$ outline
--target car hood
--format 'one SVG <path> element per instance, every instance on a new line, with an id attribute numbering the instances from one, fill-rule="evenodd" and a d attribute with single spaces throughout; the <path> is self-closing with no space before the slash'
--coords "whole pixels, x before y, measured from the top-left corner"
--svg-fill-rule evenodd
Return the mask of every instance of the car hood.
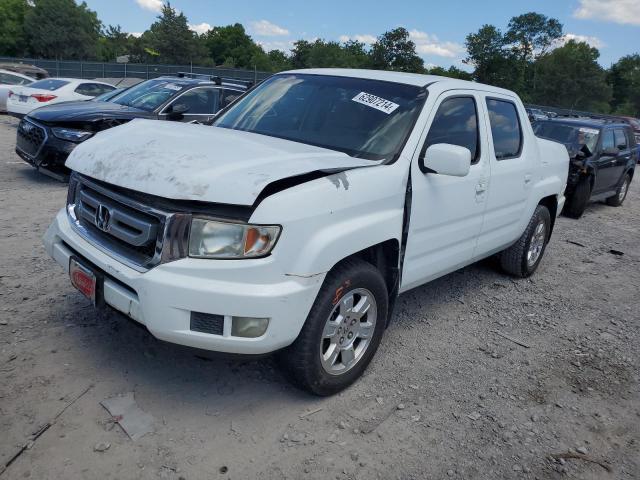
<path id="1" fill-rule="evenodd" d="M 68 101 L 46 106 L 33 111 L 28 115 L 33 119 L 48 123 L 69 122 L 88 122 L 110 118 L 123 119 L 129 119 L 144 116 L 148 116 L 151 114 L 143 110 L 114 103 L 97 101 Z"/>
<path id="2" fill-rule="evenodd" d="M 265 187 L 274 181 L 318 171 L 333 173 L 353 168 L 374 166 L 381 162 L 357 159 L 340 152 L 258 134 L 202 125 L 137 119 L 127 124 L 104 131 L 76 147 L 65 163 L 68 168 L 95 179 L 126 188 L 166 198 L 251 206 Z"/>

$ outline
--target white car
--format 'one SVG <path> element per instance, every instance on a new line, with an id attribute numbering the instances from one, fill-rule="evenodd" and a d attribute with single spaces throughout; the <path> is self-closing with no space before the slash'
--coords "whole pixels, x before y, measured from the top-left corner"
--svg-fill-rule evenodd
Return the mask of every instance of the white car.
<path id="1" fill-rule="evenodd" d="M 262 354 L 275 351 L 296 385 L 316 394 L 327 395 L 343 389 L 361 375 L 372 358 L 389 323 L 397 295 L 496 253 L 505 272 L 527 278 L 539 267 L 557 216 L 563 207 L 569 160 L 565 146 L 535 137 L 522 102 L 515 93 L 491 86 L 436 76 L 368 70 L 314 69 L 278 73 L 241 97 L 217 117 L 212 126 L 138 120 L 107 130 L 78 145 L 65 164 L 73 171 L 67 201 L 44 236 L 45 249 L 69 274 L 74 285 L 97 305 L 109 305 L 141 323 L 158 339 L 204 349 L 244 354 Z"/>
<path id="2" fill-rule="evenodd" d="M 68 101 L 81 100 L 89 100 L 97 96 L 115 89 L 114 85 L 94 80 L 86 80 L 67 78 L 47 78 L 33 82 L 27 86 L 21 86 L 10 89 L 7 101 L 7 112 L 15 117 L 22 118 L 31 111 L 42 106 Z"/>
<path id="3" fill-rule="evenodd" d="M 0 69 L 0 113 L 4 113 L 7 111 L 6 107 L 6 103 L 9 91 L 16 86 L 25 86 L 33 83 L 35 79 L 19 73 L 7 70 Z"/>

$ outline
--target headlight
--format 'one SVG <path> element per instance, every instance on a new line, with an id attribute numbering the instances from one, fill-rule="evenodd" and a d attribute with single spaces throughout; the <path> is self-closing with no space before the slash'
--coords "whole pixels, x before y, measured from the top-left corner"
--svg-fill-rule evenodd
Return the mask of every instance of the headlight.
<path id="1" fill-rule="evenodd" d="M 276 242 L 281 230 L 280 226 L 267 226 L 230 223 L 194 218 L 192 222 L 189 243 L 189 253 L 190 257 L 225 259 L 236 259 L 261 257 L 270 253 Z"/>
<path id="2" fill-rule="evenodd" d="M 57 138 L 69 141 L 78 142 L 84 141 L 93 135 L 93 132 L 74 129 L 60 127 L 52 128 L 52 132 Z"/>

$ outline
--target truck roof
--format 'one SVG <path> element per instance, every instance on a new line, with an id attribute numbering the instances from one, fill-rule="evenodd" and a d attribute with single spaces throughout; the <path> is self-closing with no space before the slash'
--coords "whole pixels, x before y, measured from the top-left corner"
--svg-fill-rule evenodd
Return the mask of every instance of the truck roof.
<path id="1" fill-rule="evenodd" d="M 422 87 L 436 83 L 446 84 L 447 87 L 456 88 L 477 89 L 480 85 L 484 91 L 489 91 L 511 95 L 515 95 L 513 92 L 501 88 L 475 82 L 434 75 L 430 75 L 392 71 L 361 69 L 321 68 L 315 68 L 311 69 L 302 69 L 285 71 L 280 73 L 294 74 L 296 73 L 303 74 L 324 75 L 350 77 L 385 81 L 417 86 Z"/>

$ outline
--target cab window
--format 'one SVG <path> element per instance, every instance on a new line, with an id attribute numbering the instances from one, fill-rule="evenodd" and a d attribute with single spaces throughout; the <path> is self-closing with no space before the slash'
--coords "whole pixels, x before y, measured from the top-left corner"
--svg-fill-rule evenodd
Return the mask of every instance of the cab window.
<path id="1" fill-rule="evenodd" d="M 472 163 L 477 163 L 480 157 L 478 118 L 476 105 L 474 97 L 465 96 L 463 97 L 453 97 L 446 99 L 440 104 L 422 149 L 420 159 L 424 158 L 426 151 L 431 145 L 443 143 L 451 144 L 467 148 L 471 153 Z"/>
<path id="2" fill-rule="evenodd" d="M 619 149 L 620 150 L 626 150 L 628 147 L 627 137 L 626 136 L 624 130 L 620 129 L 615 129 L 614 131 L 615 143 L 615 147 Z"/>
<path id="3" fill-rule="evenodd" d="M 496 99 L 487 99 L 487 105 L 489 116 L 496 160 L 504 160 L 519 157 L 522 149 L 522 132 L 518 113 L 515 104 L 509 101 Z"/>
<path id="4" fill-rule="evenodd" d="M 185 114 L 194 115 L 210 115 L 214 113 L 218 110 L 219 100 L 219 89 L 207 88 L 194 88 L 176 99 L 173 105 L 185 105 L 188 109 Z"/>

